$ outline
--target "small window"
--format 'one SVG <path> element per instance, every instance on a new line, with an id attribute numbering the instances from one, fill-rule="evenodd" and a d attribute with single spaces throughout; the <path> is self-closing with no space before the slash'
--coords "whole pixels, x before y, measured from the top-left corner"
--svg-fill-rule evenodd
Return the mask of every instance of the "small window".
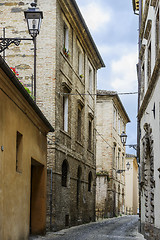
<path id="1" fill-rule="evenodd" d="M 92 145 L 93 131 L 93 119 L 90 117 L 88 125 L 88 149 L 91 150 L 92 150 Z"/>
<path id="2" fill-rule="evenodd" d="M 82 139 L 82 138 L 81 134 L 82 136 L 82 107 L 79 103 L 78 109 L 78 113 L 77 126 L 77 139 L 80 143 Z"/>
<path id="3" fill-rule="evenodd" d="M 83 77 L 83 73 L 82 62 L 82 52 L 79 51 L 78 54 L 78 73 L 81 78 Z"/>
<path id="4" fill-rule="evenodd" d="M 64 22 L 64 48 L 67 52 L 69 49 L 69 31 L 68 27 Z"/>
<path id="5" fill-rule="evenodd" d="M 116 145 L 114 143 L 113 150 L 113 161 L 115 167 L 116 165 Z"/>
<path id="6" fill-rule="evenodd" d="M 91 68 L 89 68 L 89 92 L 92 93 L 93 89 L 93 72 Z"/>
<path id="7" fill-rule="evenodd" d="M 88 179 L 88 191 L 91 192 L 92 178 L 92 172 L 89 172 Z"/>
<path id="8" fill-rule="evenodd" d="M 64 159 L 62 166 L 62 185 L 63 187 L 67 187 L 67 182 L 68 178 L 67 180 L 68 176 L 68 162 L 65 160 Z"/>
<path id="9" fill-rule="evenodd" d="M 119 171 L 120 168 L 120 152 L 118 152 L 118 160 L 117 167 Z"/>
<path id="10" fill-rule="evenodd" d="M 121 119 L 119 115 L 118 117 L 118 130 L 119 136 L 121 133 Z"/>
<path id="11" fill-rule="evenodd" d="M 63 97 L 63 130 L 67 132 L 68 132 L 68 110 L 69 112 L 68 108 L 69 96 L 68 97 L 67 93 L 63 93 L 65 94 Z"/>
<path id="12" fill-rule="evenodd" d="M 16 142 L 16 171 L 18 172 L 22 172 L 22 155 L 23 147 L 23 143 L 22 138 L 23 140 L 23 135 L 17 131 Z"/>
<path id="13" fill-rule="evenodd" d="M 116 124 L 117 116 L 117 112 L 115 108 L 114 107 L 113 118 L 113 126 L 115 130 L 116 128 Z"/>

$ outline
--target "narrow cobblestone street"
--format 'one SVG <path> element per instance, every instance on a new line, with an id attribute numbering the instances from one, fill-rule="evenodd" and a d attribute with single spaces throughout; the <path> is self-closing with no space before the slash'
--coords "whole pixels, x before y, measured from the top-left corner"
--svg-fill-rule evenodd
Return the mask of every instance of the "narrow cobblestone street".
<path id="1" fill-rule="evenodd" d="M 32 237 L 30 237 L 30 240 L 35 240 L 33 239 L 40 240 L 120 240 L 118 239 L 127 240 L 143 240 L 145 239 L 142 235 L 138 233 L 138 216 L 123 216 L 125 217 L 121 217 L 100 221 L 95 223 L 91 223 L 67 229 L 52 233 L 47 233 L 46 236 L 42 237 L 38 236 Z"/>

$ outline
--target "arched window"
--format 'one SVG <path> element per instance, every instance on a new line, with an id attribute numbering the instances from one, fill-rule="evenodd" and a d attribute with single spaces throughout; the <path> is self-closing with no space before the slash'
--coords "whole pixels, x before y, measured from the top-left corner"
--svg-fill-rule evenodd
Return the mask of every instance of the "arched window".
<path id="1" fill-rule="evenodd" d="M 67 160 L 64 160 L 62 166 L 62 186 L 67 187 L 67 182 L 68 178 L 67 180 L 68 174 L 68 164 Z"/>
<path id="2" fill-rule="evenodd" d="M 92 172 L 90 170 L 88 177 L 88 191 L 91 192 L 91 188 L 92 180 Z"/>

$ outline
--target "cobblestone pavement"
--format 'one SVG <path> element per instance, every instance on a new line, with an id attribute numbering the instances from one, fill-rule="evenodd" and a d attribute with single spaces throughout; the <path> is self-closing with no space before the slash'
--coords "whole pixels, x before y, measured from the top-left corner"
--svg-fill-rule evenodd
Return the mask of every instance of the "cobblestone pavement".
<path id="1" fill-rule="evenodd" d="M 47 233 L 46 236 L 40 236 L 30 237 L 29 240 L 143 240 L 145 239 L 142 235 L 138 233 L 138 216 L 124 216 L 122 217 L 114 218 L 87 224 L 82 225 L 63 230 L 57 232 Z"/>

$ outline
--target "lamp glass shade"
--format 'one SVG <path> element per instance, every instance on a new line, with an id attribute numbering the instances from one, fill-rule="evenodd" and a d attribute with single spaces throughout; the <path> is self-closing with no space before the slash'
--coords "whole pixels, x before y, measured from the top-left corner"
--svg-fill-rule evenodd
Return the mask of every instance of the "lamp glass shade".
<path id="1" fill-rule="evenodd" d="M 121 135 L 120 136 L 122 144 L 125 145 L 126 144 L 127 136 L 124 131 L 123 131 Z"/>
<path id="2" fill-rule="evenodd" d="M 126 165 L 128 171 L 130 169 L 130 165 L 129 161 Z"/>
<path id="3" fill-rule="evenodd" d="M 29 33 L 32 37 L 36 37 L 38 35 L 40 31 L 41 21 L 43 18 L 43 14 L 41 10 L 40 12 L 38 8 L 30 8 L 26 11 L 24 11 L 25 18 L 27 21 L 28 29 Z"/>

